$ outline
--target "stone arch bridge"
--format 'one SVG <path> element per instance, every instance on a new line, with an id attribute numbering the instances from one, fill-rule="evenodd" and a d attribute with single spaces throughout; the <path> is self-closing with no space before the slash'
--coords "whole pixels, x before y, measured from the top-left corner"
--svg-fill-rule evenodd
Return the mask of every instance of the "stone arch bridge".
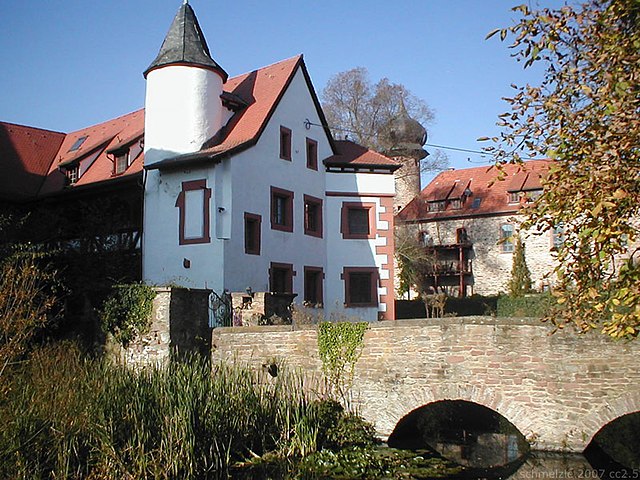
<path id="1" fill-rule="evenodd" d="M 388 436 L 403 417 L 418 408 L 440 400 L 465 400 L 486 406 L 500 413 L 520 430 L 536 450 L 581 452 L 603 426 L 620 416 L 640 410 L 640 342 L 613 341 L 597 333 L 582 335 L 565 331 L 552 334 L 550 326 L 533 319 L 498 319 L 490 317 L 387 321 L 371 324 L 365 335 L 363 352 L 355 368 L 354 389 L 355 402 L 363 416 L 374 424 L 381 435 Z M 313 326 L 254 327 L 218 328 L 212 332 L 212 360 L 234 359 L 260 366 L 275 359 L 280 359 L 307 372 L 320 374 L 321 368 L 317 346 L 317 329 Z"/>

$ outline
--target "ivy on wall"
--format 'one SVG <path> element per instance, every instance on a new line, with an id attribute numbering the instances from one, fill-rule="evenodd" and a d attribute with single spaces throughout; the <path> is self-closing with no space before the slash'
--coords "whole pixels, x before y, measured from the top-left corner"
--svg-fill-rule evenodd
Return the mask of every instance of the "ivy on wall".
<path id="1" fill-rule="evenodd" d="M 346 398 L 346 394 L 352 386 L 355 365 L 360 357 L 364 344 L 363 340 L 368 324 L 364 322 L 335 322 L 321 322 L 318 327 L 318 347 L 324 375 L 329 389 L 329 393 L 340 398 Z"/>
<path id="2" fill-rule="evenodd" d="M 100 313 L 102 330 L 112 335 L 116 341 L 125 347 L 137 336 L 147 333 L 150 329 L 153 300 L 156 294 L 150 286 L 138 283 L 133 284 L 118 285 L 113 288 L 113 293 L 104 303 Z"/>

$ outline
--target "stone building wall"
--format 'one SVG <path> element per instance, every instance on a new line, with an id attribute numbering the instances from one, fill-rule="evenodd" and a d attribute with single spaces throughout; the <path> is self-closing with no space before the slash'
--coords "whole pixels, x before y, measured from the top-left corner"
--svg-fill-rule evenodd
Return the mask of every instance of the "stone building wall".
<path id="1" fill-rule="evenodd" d="M 491 295 L 508 291 L 508 283 L 511 277 L 513 253 L 504 252 L 500 242 L 502 224 L 512 224 L 516 232 L 522 217 L 513 214 L 500 216 L 454 219 L 403 226 L 398 228 L 409 228 L 418 239 L 420 232 L 427 232 L 433 241 L 434 246 L 456 243 L 456 229 L 465 227 L 469 240 L 472 244 L 471 256 L 473 272 L 472 293 L 483 295 Z M 526 264 L 531 272 L 532 287 L 539 291 L 545 286 L 553 284 L 553 276 L 547 277 L 557 265 L 552 252 L 553 241 L 551 232 L 537 233 L 524 231 L 521 236 L 525 247 Z"/>
<path id="2" fill-rule="evenodd" d="M 551 335 L 550 326 L 533 319 L 496 319 L 491 316 L 424 320 L 403 320 L 370 324 L 364 338 L 364 349 L 356 366 L 353 393 L 357 408 L 384 435 L 389 435 L 399 420 L 416 408 L 444 399 L 460 399 L 484 405 L 500 413 L 517 427 L 537 449 L 582 451 L 599 429 L 619 416 L 640 410 L 640 369 L 637 364 L 640 347 L 638 342 L 616 342 L 597 333 L 582 335 L 566 330 Z M 273 361 L 281 361 L 317 377 L 321 371 L 315 326 L 294 330 L 290 327 L 232 328 L 214 329 L 212 339 L 212 358 L 214 362 L 233 359 L 259 368 Z"/>
<path id="3" fill-rule="evenodd" d="M 421 187 L 420 174 L 420 162 L 410 157 L 393 157 L 394 160 L 402 164 L 402 167 L 394 172 L 395 186 L 394 209 L 395 214 L 410 203 L 416 196 L 420 194 Z"/>

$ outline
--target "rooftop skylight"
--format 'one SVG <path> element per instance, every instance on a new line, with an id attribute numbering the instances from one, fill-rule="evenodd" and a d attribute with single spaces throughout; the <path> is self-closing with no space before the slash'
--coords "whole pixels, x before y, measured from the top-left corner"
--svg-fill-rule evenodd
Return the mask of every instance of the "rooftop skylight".
<path id="1" fill-rule="evenodd" d="M 86 140 L 89 137 L 87 136 L 82 136 L 77 139 L 69 150 L 69 152 L 72 152 L 78 150 Z"/>

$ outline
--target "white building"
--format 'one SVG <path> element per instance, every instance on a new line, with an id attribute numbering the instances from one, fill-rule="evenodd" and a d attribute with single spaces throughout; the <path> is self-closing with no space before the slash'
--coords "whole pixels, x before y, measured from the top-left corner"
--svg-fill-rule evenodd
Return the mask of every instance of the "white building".
<path id="1" fill-rule="evenodd" d="M 144 191 L 143 278 L 147 283 L 212 289 L 219 293 L 226 291 L 265 291 L 298 294 L 296 301 L 324 305 L 326 314 L 337 312 L 371 321 L 394 318 L 393 264 L 393 219 L 394 173 L 399 163 L 352 143 L 332 139 L 301 55 L 231 78 L 212 58 L 192 8 L 187 3 L 179 9 L 156 59 L 144 74 L 147 80 L 144 136 Z"/>

